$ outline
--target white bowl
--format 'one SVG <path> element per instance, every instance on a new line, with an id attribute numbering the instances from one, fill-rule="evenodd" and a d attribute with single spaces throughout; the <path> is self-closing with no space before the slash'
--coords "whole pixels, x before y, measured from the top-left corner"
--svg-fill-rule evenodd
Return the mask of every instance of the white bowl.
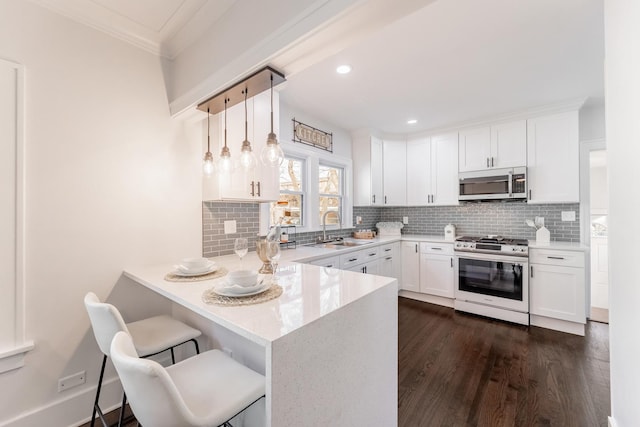
<path id="1" fill-rule="evenodd" d="M 209 266 L 211 262 L 206 258 L 201 257 L 199 258 L 186 258 L 181 260 L 180 265 L 187 270 L 201 270 L 205 269 Z"/>
<path id="2" fill-rule="evenodd" d="M 235 270 L 237 271 L 232 271 L 227 274 L 227 280 L 230 285 L 238 285 L 243 287 L 247 287 L 256 285 L 257 281 L 258 273 L 254 271 L 250 270 Z"/>

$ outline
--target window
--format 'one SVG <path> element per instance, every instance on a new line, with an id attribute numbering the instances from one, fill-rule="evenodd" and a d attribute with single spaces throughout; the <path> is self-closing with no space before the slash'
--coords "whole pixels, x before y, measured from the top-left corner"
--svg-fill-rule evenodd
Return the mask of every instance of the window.
<path id="1" fill-rule="evenodd" d="M 303 212 L 305 197 L 304 191 L 305 187 L 304 178 L 304 170 L 305 162 L 299 159 L 286 157 L 280 168 L 280 196 L 278 201 L 270 203 L 270 225 L 287 224 L 303 226 Z"/>
<path id="2" fill-rule="evenodd" d="M 340 223 L 338 217 L 343 218 L 342 211 L 342 199 L 344 191 L 344 186 L 343 177 L 344 173 L 342 168 L 320 164 L 318 169 L 319 173 L 318 187 L 319 201 L 319 219 L 322 224 L 322 217 L 328 212 L 334 212 L 338 215 L 331 214 L 327 214 L 326 221 L 327 225 Z"/>

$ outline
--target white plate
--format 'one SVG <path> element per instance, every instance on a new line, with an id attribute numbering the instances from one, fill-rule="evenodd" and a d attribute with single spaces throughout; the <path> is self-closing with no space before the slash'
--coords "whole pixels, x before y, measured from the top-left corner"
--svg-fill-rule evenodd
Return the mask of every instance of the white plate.
<path id="1" fill-rule="evenodd" d="M 182 271 L 179 269 L 177 269 L 171 273 L 175 274 L 173 275 L 184 277 L 189 277 L 205 275 L 216 271 L 220 268 L 219 267 L 215 265 L 214 265 L 203 271 L 193 272 L 188 272 Z"/>
<path id="2" fill-rule="evenodd" d="M 255 285 L 251 286 L 243 286 L 236 284 L 231 284 L 227 281 L 222 285 L 218 287 L 226 292 L 238 295 L 241 295 L 256 291 L 264 286 L 264 280 L 259 280 Z"/>
<path id="3" fill-rule="evenodd" d="M 244 297 L 249 296 L 256 295 L 263 292 L 267 290 L 271 287 L 271 282 L 266 283 L 261 283 L 255 291 L 240 294 L 229 290 L 227 285 L 223 285 L 213 288 L 213 291 L 217 294 L 222 296 L 233 297 Z"/>
<path id="4" fill-rule="evenodd" d="M 198 268 L 191 268 L 191 269 L 181 265 L 177 265 L 175 266 L 176 270 L 182 273 L 189 274 L 201 274 L 204 272 L 211 272 L 211 269 L 216 266 L 215 262 L 209 262 L 206 266 Z"/>

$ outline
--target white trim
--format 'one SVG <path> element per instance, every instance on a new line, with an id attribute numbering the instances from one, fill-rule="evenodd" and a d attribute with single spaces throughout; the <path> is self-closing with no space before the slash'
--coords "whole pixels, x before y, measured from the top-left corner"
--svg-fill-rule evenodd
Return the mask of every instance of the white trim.
<path id="1" fill-rule="evenodd" d="M 12 68 L 16 71 L 16 166 L 16 194 L 15 219 L 16 223 L 15 260 L 15 309 L 14 330 L 15 342 L 14 346 L 0 353 L 0 373 L 15 369 L 24 366 L 24 355 L 35 347 L 33 342 L 26 339 L 25 272 L 25 247 L 24 243 L 25 209 L 24 185 L 25 179 L 24 148 L 24 136 L 25 132 L 24 123 L 24 76 L 25 70 L 23 65 L 6 60 L 0 59 L 0 65 Z"/>
<path id="2" fill-rule="evenodd" d="M 617 427 L 617 424 L 615 420 L 611 415 L 609 418 L 608 416 L 608 426 L 611 427 Z"/>

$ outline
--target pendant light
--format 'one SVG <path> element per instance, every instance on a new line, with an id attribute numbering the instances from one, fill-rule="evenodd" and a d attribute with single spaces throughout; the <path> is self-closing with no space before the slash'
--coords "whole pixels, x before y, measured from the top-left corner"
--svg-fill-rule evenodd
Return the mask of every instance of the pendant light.
<path id="1" fill-rule="evenodd" d="M 271 131 L 268 136 L 266 146 L 262 148 L 261 157 L 262 163 L 270 167 L 277 167 L 281 165 L 284 159 L 284 154 L 282 149 L 273 130 L 273 73 L 270 76 L 271 104 Z"/>
<path id="2" fill-rule="evenodd" d="M 220 157 L 218 163 L 219 171 L 225 173 L 230 173 L 233 169 L 233 163 L 231 158 L 230 151 L 227 145 L 227 104 L 228 100 L 225 95 L 224 106 L 224 145 L 221 151 Z"/>
<path id="3" fill-rule="evenodd" d="M 208 107 L 207 112 L 207 151 L 203 159 L 203 172 L 205 176 L 211 176 L 215 170 L 215 166 L 213 156 L 210 150 L 210 111 Z"/>
<path id="4" fill-rule="evenodd" d="M 248 87 L 243 91 L 245 98 L 244 102 L 245 110 L 245 138 L 242 144 L 241 152 L 239 162 L 242 169 L 249 170 L 255 168 L 256 164 L 256 157 L 252 150 L 251 144 L 248 140 L 248 128 L 247 107 Z"/>

